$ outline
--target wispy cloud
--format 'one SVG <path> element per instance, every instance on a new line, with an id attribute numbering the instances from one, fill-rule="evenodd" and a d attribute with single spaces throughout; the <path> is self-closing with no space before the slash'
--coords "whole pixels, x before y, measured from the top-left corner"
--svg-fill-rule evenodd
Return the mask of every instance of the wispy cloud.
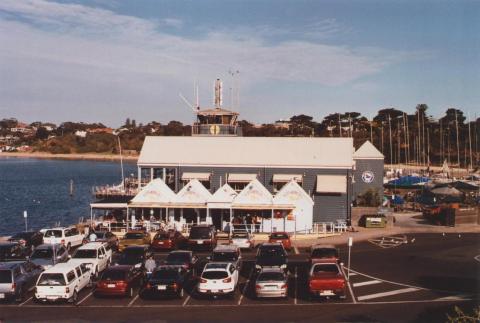
<path id="1" fill-rule="evenodd" d="M 183 22 L 175 18 L 154 21 L 118 14 L 112 11 L 75 4 L 63 4 L 38 0 L 19 1 L 15 0 L 2 0 L 0 4 L 0 42 L 3 48 L 0 54 L 0 70 L 5 71 L 0 78 L 0 104 L 22 107 L 50 105 L 60 107 L 54 100 L 59 92 L 62 107 L 79 105 L 62 97 L 68 93 L 84 92 L 80 102 L 96 111 L 99 106 L 109 105 L 128 109 L 128 105 L 136 103 L 142 106 L 146 113 L 152 109 L 157 109 L 159 102 L 173 104 L 179 100 L 175 94 L 179 89 L 189 86 L 192 79 L 210 80 L 232 67 L 241 71 L 242 79 L 250 82 L 243 87 L 271 81 L 310 82 L 325 86 L 338 86 L 381 71 L 384 67 L 401 60 L 402 54 L 375 48 L 362 49 L 328 45 L 306 39 L 269 42 L 264 34 L 253 32 L 233 33 L 226 31 L 211 31 L 200 38 L 189 39 L 166 33 L 164 27 L 182 28 Z M 337 32 L 341 28 L 335 20 L 328 20 L 313 24 L 304 33 L 323 37 Z M 13 98 L 11 94 L 25 91 L 22 98 Z M 178 112 L 164 111 L 166 118 L 174 116 Z M 284 31 L 295 35 L 300 30 Z"/>

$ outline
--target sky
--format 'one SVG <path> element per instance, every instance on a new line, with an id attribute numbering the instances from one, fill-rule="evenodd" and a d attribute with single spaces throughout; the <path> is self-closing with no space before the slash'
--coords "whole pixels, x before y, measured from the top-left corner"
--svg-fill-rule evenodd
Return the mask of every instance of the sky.
<path id="1" fill-rule="evenodd" d="M 0 0 L 0 118 L 14 117 L 25 122 L 44 121 L 59 123 L 64 121 L 101 122 L 110 126 L 121 126 L 128 117 L 141 123 L 176 120 L 189 124 L 195 116 L 181 95 L 191 104 L 195 104 L 194 88 L 198 85 L 198 100 L 202 108 L 213 107 L 213 82 L 217 77 L 223 80 L 223 107 L 240 112 L 240 118 L 255 123 L 266 123 L 300 114 L 308 114 L 318 121 L 330 113 L 357 111 L 371 119 L 379 109 L 393 107 L 412 113 L 419 102 L 429 105 L 428 113 L 436 117 L 441 117 L 447 108 L 456 107 L 472 115 L 480 114 L 480 1 L 311 0 L 117 0 L 52 1 L 38 0 Z"/>

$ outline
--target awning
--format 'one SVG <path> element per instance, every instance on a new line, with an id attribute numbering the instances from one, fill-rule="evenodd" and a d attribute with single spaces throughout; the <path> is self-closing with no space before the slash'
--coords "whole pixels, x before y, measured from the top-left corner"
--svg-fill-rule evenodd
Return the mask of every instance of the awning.
<path id="1" fill-rule="evenodd" d="M 242 173 L 244 174 L 238 173 L 236 174 L 228 174 L 228 182 L 230 183 L 237 182 L 244 183 L 248 183 L 257 178 L 257 174 L 247 173 Z"/>
<path id="2" fill-rule="evenodd" d="M 347 185 L 347 180 L 346 176 L 342 175 L 317 175 L 317 179 L 316 190 L 317 193 L 346 193 Z"/>
<path id="3" fill-rule="evenodd" d="M 182 175 L 181 180 L 184 181 L 189 181 L 193 179 L 196 179 L 200 181 L 209 181 L 211 176 L 211 173 L 204 173 L 188 172 L 184 172 Z"/>
<path id="4" fill-rule="evenodd" d="M 128 205 L 126 204 L 128 203 L 91 203 L 90 206 L 94 209 L 126 209 Z"/>
<path id="5" fill-rule="evenodd" d="M 276 183 L 286 183 L 291 181 L 292 180 L 293 180 L 298 183 L 301 183 L 303 180 L 303 176 L 300 174 L 274 174 L 273 177 L 273 182 Z"/>

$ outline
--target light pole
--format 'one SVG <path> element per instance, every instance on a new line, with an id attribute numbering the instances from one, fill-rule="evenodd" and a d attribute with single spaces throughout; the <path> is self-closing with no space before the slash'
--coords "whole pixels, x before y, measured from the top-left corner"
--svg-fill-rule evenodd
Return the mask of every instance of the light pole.
<path id="1" fill-rule="evenodd" d="M 353 244 L 353 239 L 354 238 L 350 237 L 348 239 L 348 259 L 347 276 L 347 280 L 349 280 L 350 274 L 350 266 L 351 252 L 351 248 Z"/>

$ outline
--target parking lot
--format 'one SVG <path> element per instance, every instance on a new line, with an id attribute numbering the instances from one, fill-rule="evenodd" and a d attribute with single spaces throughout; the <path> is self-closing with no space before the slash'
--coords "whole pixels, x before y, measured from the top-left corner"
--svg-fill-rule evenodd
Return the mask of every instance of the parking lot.
<path id="1" fill-rule="evenodd" d="M 244 263 L 237 288 L 233 297 L 200 297 L 195 291 L 195 281 L 189 283 L 183 298 L 171 298 L 145 299 L 139 296 L 138 289 L 132 298 L 98 298 L 93 296 L 91 287 L 80 291 L 77 304 L 60 303 L 40 304 L 34 301 L 32 291 L 23 303 L 1 304 L 2 313 L 15 315 L 15 311 L 24 311 L 28 309 L 54 308 L 63 309 L 101 308 L 110 310 L 143 309 L 168 308 L 194 311 L 205 309 L 239 308 L 247 312 L 252 308 L 262 307 L 279 309 L 316 306 L 329 308 L 333 307 L 350 308 L 367 305 L 381 305 L 414 304 L 427 307 L 443 304 L 460 304 L 464 302 L 478 303 L 478 278 L 479 262 L 474 259 L 478 255 L 477 234 L 472 234 L 461 237 L 443 237 L 440 241 L 438 236 L 420 235 L 406 237 L 407 243 L 398 243 L 396 247 L 389 248 L 367 241 L 356 244 L 352 247 L 351 267 L 349 271 L 345 262 L 345 272 L 349 273 L 348 295 L 345 300 L 334 298 L 310 298 L 308 291 L 308 248 L 294 248 L 289 254 L 289 272 L 288 299 L 256 299 L 254 295 L 255 263 L 255 250 L 242 252 Z M 346 245 L 339 245 L 341 258 L 346 262 L 347 250 Z M 167 253 L 155 253 L 155 258 L 159 264 L 165 259 Z M 209 252 L 197 252 L 201 262 L 205 263 Z M 451 272 L 456 268 L 463 268 L 458 272 Z M 449 284 L 443 283 L 442 278 L 448 280 Z"/>

